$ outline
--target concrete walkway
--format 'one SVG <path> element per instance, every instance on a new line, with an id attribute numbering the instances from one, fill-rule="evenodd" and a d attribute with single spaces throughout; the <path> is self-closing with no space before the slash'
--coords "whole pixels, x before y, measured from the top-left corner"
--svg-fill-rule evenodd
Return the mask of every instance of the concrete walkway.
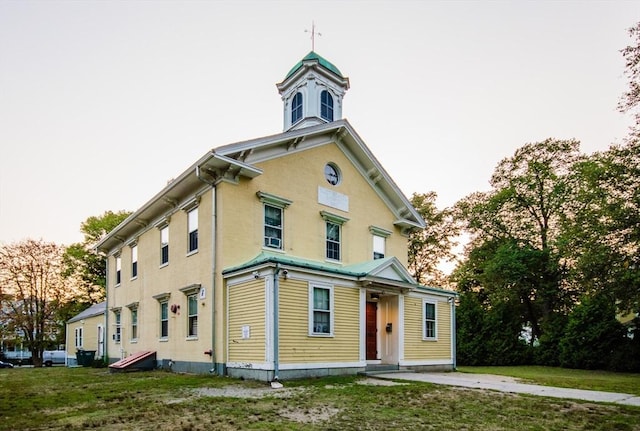
<path id="1" fill-rule="evenodd" d="M 511 377 L 485 374 L 475 374 L 455 372 L 431 373 L 395 372 L 370 375 L 370 377 L 385 379 L 391 379 L 426 382 L 445 385 L 494 390 L 504 392 L 528 394 L 549 397 L 621 404 L 635 406 L 640 406 L 640 396 L 618 393 L 542 386 L 531 384 L 519 383 L 517 379 Z"/>

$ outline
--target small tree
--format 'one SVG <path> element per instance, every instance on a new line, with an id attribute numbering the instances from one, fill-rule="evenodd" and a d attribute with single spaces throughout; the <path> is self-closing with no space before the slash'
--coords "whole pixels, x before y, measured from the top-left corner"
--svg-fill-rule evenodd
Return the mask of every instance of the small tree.
<path id="1" fill-rule="evenodd" d="M 128 217 L 132 213 L 125 211 L 114 212 L 107 211 L 100 216 L 92 216 L 82 223 L 80 229 L 84 236 L 84 242 L 71 244 L 64 252 L 64 276 L 77 278 L 80 282 L 82 295 L 80 301 L 87 305 L 94 304 L 104 300 L 106 283 L 106 263 L 105 258 L 93 249 L 93 245 Z"/>
<path id="2" fill-rule="evenodd" d="M 53 243 L 28 239 L 24 241 L 0 247 L 0 297 L 3 302 L 1 309 L 2 320 L 12 322 L 13 326 L 22 332 L 27 346 L 31 352 L 34 366 L 41 367 L 43 360 L 43 351 L 54 341 L 57 324 L 56 315 L 57 310 L 74 296 L 76 290 L 73 280 L 65 280 L 62 275 L 62 262 L 63 248 Z"/>
<path id="3" fill-rule="evenodd" d="M 452 250 L 457 243 L 453 240 L 459 235 L 460 229 L 453 219 L 451 210 L 447 208 L 439 210 L 435 203 L 437 196 L 435 192 L 430 192 L 423 194 L 412 194 L 411 203 L 426 222 L 426 229 L 412 232 L 409 236 L 409 269 L 414 277 L 419 283 L 441 285 L 447 285 L 446 276 L 438 267 L 440 263 L 453 260 L 455 256 Z"/>

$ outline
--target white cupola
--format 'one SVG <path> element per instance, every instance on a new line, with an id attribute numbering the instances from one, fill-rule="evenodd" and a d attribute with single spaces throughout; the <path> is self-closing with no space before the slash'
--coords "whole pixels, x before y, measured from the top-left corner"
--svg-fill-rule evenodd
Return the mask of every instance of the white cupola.
<path id="1" fill-rule="evenodd" d="M 349 88 L 349 79 L 341 74 L 339 69 L 316 53 L 312 51 L 292 68 L 281 83 L 276 84 L 284 104 L 284 131 L 299 129 L 315 125 L 331 122 L 342 118 L 342 100 L 344 95 Z"/>

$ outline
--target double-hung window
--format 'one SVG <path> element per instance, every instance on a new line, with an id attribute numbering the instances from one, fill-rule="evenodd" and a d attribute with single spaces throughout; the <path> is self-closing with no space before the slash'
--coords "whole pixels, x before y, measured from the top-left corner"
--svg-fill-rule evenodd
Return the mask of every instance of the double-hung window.
<path id="1" fill-rule="evenodd" d="M 339 224 L 328 221 L 326 223 L 326 258 L 333 260 L 340 260 L 340 252 L 341 244 L 340 240 L 341 234 L 341 227 Z"/>
<path id="2" fill-rule="evenodd" d="M 169 226 L 163 226 L 160 231 L 160 240 L 161 256 L 160 265 L 164 265 L 168 264 L 169 260 Z"/>
<path id="3" fill-rule="evenodd" d="M 187 297 L 188 301 L 188 331 L 187 335 L 190 337 L 197 337 L 198 333 L 198 300 L 196 294 L 192 294 Z"/>
<path id="4" fill-rule="evenodd" d="M 79 349 L 83 348 L 83 327 L 79 327 L 75 329 L 75 349 Z"/>
<path id="5" fill-rule="evenodd" d="M 424 324 L 423 331 L 423 338 L 427 340 L 433 340 L 437 339 L 437 330 L 436 307 L 436 303 L 434 302 L 424 300 L 423 303 L 423 320 Z"/>
<path id="6" fill-rule="evenodd" d="M 130 310 L 131 318 L 131 340 L 137 340 L 138 336 L 138 312 L 137 308 L 133 308 Z"/>
<path id="7" fill-rule="evenodd" d="M 116 259 L 116 278 L 115 283 L 116 285 L 120 285 L 121 283 L 121 274 L 122 276 L 121 265 L 122 265 L 121 256 L 117 256 Z"/>
<path id="8" fill-rule="evenodd" d="M 198 250 L 198 209 L 197 207 L 187 212 L 188 220 L 188 253 L 194 252 Z"/>
<path id="9" fill-rule="evenodd" d="M 169 332 L 169 306 L 168 301 L 161 301 L 160 304 L 160 338 L 168 338 Z"/>
<path id="10" fill-rule="evenodd" d="M 309 314 L 310 334 L 313 335 L 330 336 L 334 334 L 333 327 L 333 288 L 324 286 L 311 285 L 309 290 L 310 316 Z"/>
<path id="11" fill-rule="evenodd" d="M 284 248 L 283 240 L 284 234 L 284 209 L 290 205 L 293 201 L 264 192 L 258 191 L 257 195 L 262 203 L 264 208 L 263 212 L 264 218 L 264 239 L 263 246 L 274 249 L 283 250 Z"/>
<path id="12" fill-rule="evenodd" d="M 373 238 L 373 256 L 374 260 L 377 259 L 383 259 L 385 256 L 385 238 L 380 236 L 374 235 Z"/>
<path id="13" fill-rule="evenodd" d="M 303 94 L 299 92 L 294 95 L 292 102 L 291 113 L 291 124 L 294 124 L 302 118 L 303 114 Z"/>
<path id="14" fill-rule="evenodd" d="M 194 284 L 181 288 L 180 291 L 186 296 L 187 300 L 187 338 L 196 338 L 198 335 L 198 299 L 199 293 L 202 289 L 200 284 Z"/>
<path id="15" fill-rule="evenodd" d="M 282 249 L 283 229 L 283 210 L 280 208 L 266 204 L 264 207 L 264 246 L 278 249 Z"/>
<path id="16" fill-rule="evenodd" d="M 133 245 L 131 248 L 131 278 L 136 278 L 138 274 L 138 249 L 137 245 Z"/>
<path id="17" fill-rule="evenodd" d="M 334 115 L 334 107 L 333 98 L 331 94 L 326 90 L 321 91 L 321 117 L 329 122 L 333 121 Z"/>
<path id="18" fill-rule="evenodd" d="M 115 324 L 114 322 L 115 330 L 113 336 L 113 338 L 116 343 L 120 343 L 121 339 L 121 312 L 120 310 L 116 310 L 115 312 L 114 310 L 114 316 Z"/>
<path id="19" fill-rule="evenodd" d="M 320 210 L 321 217 L 325 220 L 325 258 L 331 260 L 340 261 L 342 257 L 341 248 L 342 250 L 342 225 L 348 221 L 348 219 L 339 215 Z"/>
<path id="20" fill-rule="evenodd" d="M 371 232 L 373 240 L 372 242 L 373 254 L 373 259 L 381 259 L 385 258 L 386 252 L 386 238 L 390 236 L 393 233 L 385 229 L 374 226 L 369 226 L 369 231 Z"/>
<path id="21" fill-rule="evenodd" d="M 162 341 L 166 341 L 169 336 L 169 306 L 170 292 L 161 293 L 152 297 L 158 301 L 159 309 L 158 308 L 159 313 L 158 315 L 159 324 L 159 339 Z"/>

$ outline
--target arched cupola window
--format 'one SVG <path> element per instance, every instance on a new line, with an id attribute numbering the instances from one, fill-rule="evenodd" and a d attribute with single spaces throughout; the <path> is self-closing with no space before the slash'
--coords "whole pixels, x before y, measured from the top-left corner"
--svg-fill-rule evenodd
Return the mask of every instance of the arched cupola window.
<path id="1" fill-rule="evenodd" d="M 291 115 L 291 125 L 302 119 L 303 113 L 303 95 L 299 92 L 294 95 L 292 102 Z"/>
<path id="2" fill-rule="evenodd" d="M 327 90 L 323 90 L 321 94 L 321 117 L 329 122 L 333 121 L 334 115 L 333 102 L 333 98 L 331 94 Z"/>

